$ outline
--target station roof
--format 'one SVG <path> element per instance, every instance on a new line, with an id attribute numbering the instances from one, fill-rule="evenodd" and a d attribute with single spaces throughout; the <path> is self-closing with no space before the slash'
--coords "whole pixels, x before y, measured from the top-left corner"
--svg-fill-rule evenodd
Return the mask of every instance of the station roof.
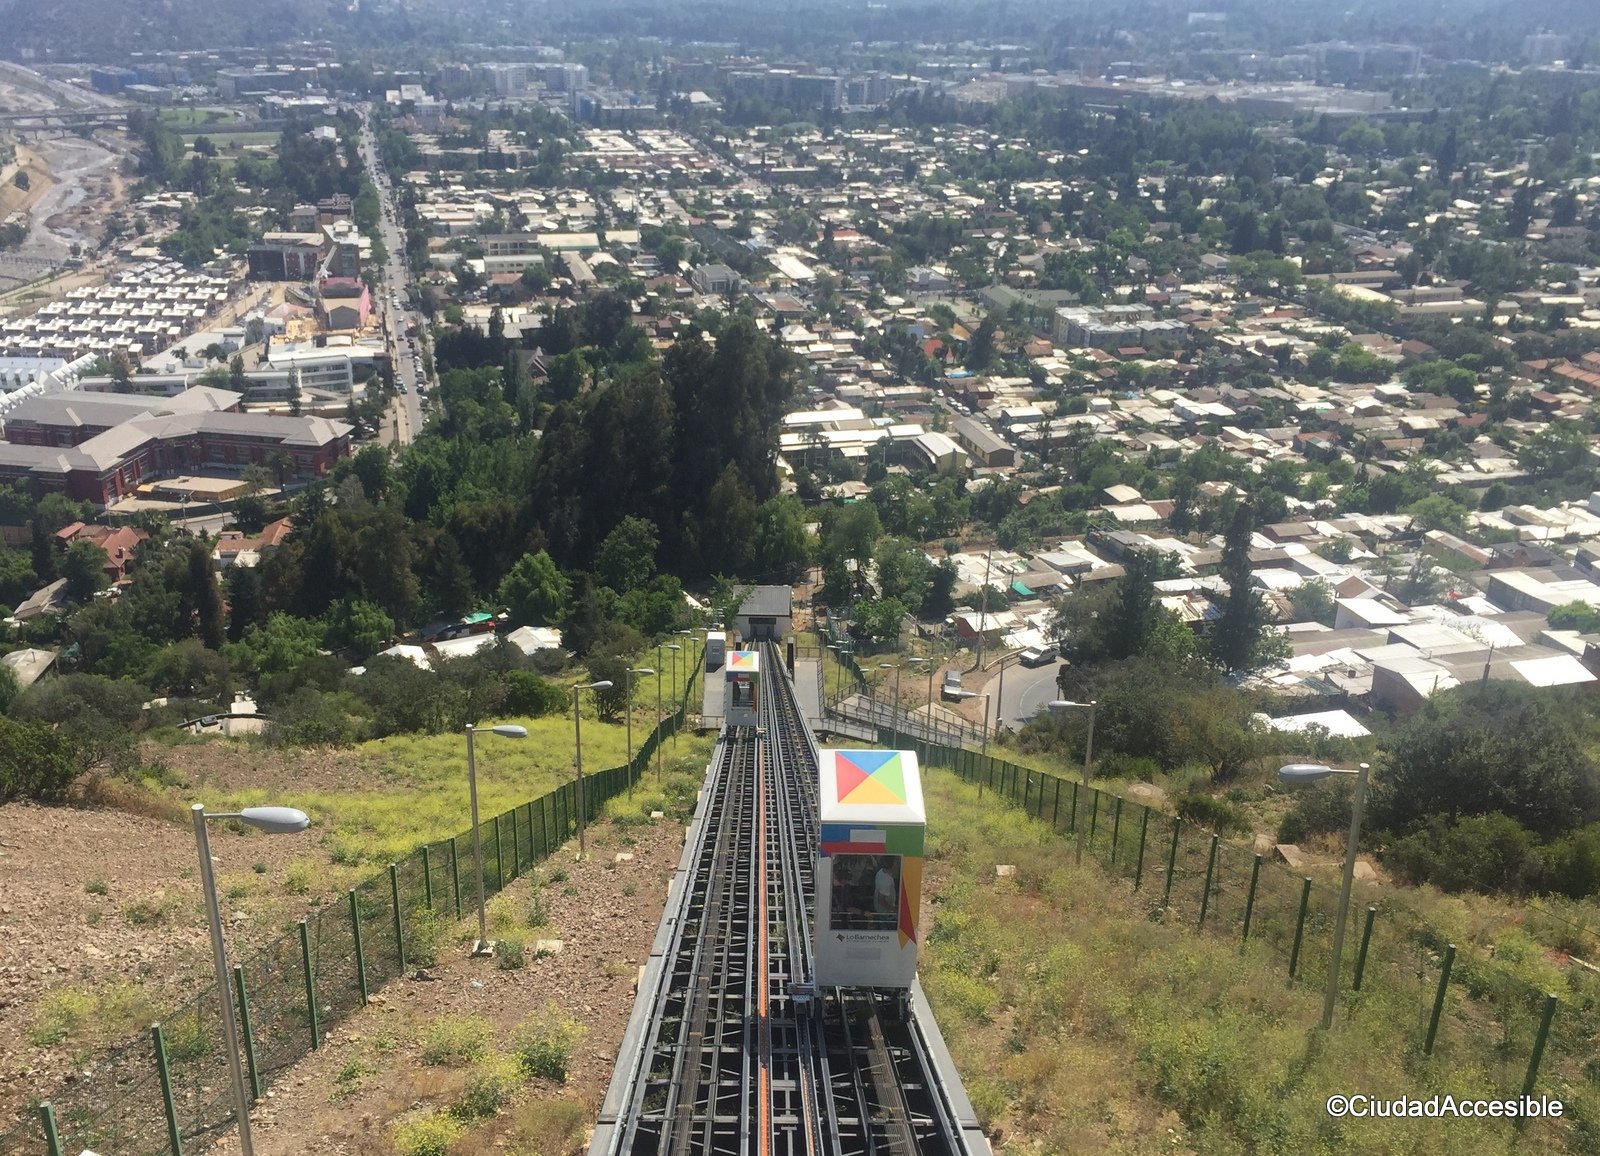
<path id="1" fill-rule="evenodd" d="M 820 751 L 819 793 L 823 831 L 823 854 L 830 854 L 830 845 L 839 850 L 920 855 L 925 814 L 917 755 L 909 751 L 827 749 Z M 918 827 L 914 848 L 899 846 L 899 839 L 885 831 L 886 827 Z"/>

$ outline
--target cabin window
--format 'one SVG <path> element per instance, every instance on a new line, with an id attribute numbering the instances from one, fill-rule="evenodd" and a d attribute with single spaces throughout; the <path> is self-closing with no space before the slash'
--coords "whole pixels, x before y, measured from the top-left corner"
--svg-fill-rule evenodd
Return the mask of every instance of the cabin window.
<path id="1" fill-rule="evenodd" d="M 833 857 L 830 926 L 831 930 L 891 930 L 898 926 L 901 880 L 901 857 L 897 855 L 841 854 Z"/>

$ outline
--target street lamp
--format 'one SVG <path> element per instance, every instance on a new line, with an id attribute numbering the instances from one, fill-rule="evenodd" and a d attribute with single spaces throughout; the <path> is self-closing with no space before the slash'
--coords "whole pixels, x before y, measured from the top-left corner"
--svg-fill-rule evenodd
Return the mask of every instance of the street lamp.
<path id="1" fill-rule="evenodd" d="M 933 677 L 936 665 L 931 658 L 916 656 L 906 659 L 907 664 L 913 666 L 926 666 L 928 673 L 928 688 L 927 692 L 928 718 L 925 732 L 932 734 L 937 738 L 937 721 L 933 707 Z"/>
<path id="2" fill-rule="evenodd" d="M 1046 705 L 1051 711 L 1076 708 L 1087 709 L 1089 713 L 1082 780 L 1085 801 L 1089 796 L 1095 719 L 1097 700 L 1091 700 L 1085 703 L 1068 700 L 1053 700 Z M 1077 829 L 1076 836 L 1075 863 L 1081 864 L 1084 845 L 1084 831 L 1085 825 L 1081 822 L 1074 822 Z"/>
<path id="3" fill-rule="evenodd" d="M 1370 765 L 1362 761 L 1356 770 L 1334 768 L 1319 764 L 1292 764 L 1281 767 L 1278 772 L 1279 781 L 1291 788 L 1312 783 L 1336 775 L 1354 775 L 1356 780 L 1342 882 L 1335 926 L 1332 958 L 1325 990 L 1322 1024 L 1322 1030 L 1331 1029 L 1338 990 L 1346 921 L 1353 884 L 1353 875 L 1370 769 Z"/>
<path id="4" fill-rule="evenodd" d="M 883 662 L 878 664 L 879 669 L 893 669 L 895 673 L 894 692 L 894 700 L 891 710 L 892 740 L 891 749 L 899 749 L 900 744 L 899 740 L 900 678 L 901 664 L 897 662 L 893 663 Z"/>
<path id="5" fill-rule="evenodd" d="M 657 733 L 658 737 L 657 756 L 658 787 L 663 780 L 662 757 L 664 753 L 662 746 L 659 742 L 659 730 L 662 720 L 661 685 L 658 677 L 657 694 Z M 666 643 L 663 648 L 673 652 L 675 677 L 677 668 L 678 655 L 682 650 L 682 646 L 675 643 Z M 658 666 L 662 666 L 660 655 L 663 645 L 658 643 Z M 674 748 L 676 751 L 676 729 L 674 735 Z"/>
<path id="6" fill-rule="evenodd" d="M 486 937 L 486 908 L 483 865 L 475 768 L 475 734 L 477 729 L 472 723 L 464 727 L 467 743 L 467 759 L 475 873 L 476 881 L 479 936 L 472 950 L 474 956 L 487 955 L 492 952 L 492 946 Z M 493 734 L 509 738 L 526 738 L 528 733 L 524 726 L 512 724 L 499 724 L 489 728 Z"/>
<path id="7" fill-rule="evenodd" d="M 688 649 L 683 655 L 683 680 L 681 684 L 677 683 L 678 676 L 675 656 L 674 676 L 683 712 L 687 716 L 687 686 L 692 676 L 695 651 L 694 639 L 695 635 L 693 630 L 685 629 L 674 632 L 674 637 L 685 637 Z M 676 757 L 678 733 L 683 728 L 679 726 L 673 732 L 673 749 Z"/>
<path id="8" fill-rule="evenodd" d="M 581 717 L 579 708 L 580 692 L 585 689 L 598 690 L 610 689 L 614 684 L 609 680 L 600 680 L 585 684 L 577 684 L 572 687 L 575 731 L 575 752 L 576 776 L 578 791 L 578 819 L 579 859 L 585 855 L 586 801 L 582 761 L 581 730 Z"/>
<path id="9" fill-rule="evenodd" d="M 241 1061 L 229 980 L 229 970 L 206 826 L 206 820 L 234 818 L 271 834 L 297 833 L 306 829 L 311 822 L 305 813 L 293 808 L 273 806 L 246 808 L 236 813 L 207 813 L 203 804 L 195 803 L 191 808 L 221 1009 L 221 1027 L 228 1060 L 242 1156 L 254 1156 L 249 1117 L 249 1104 Z"/>
<path id="10" fill-rule="evenodd" d="M 637 675 L 656 675 L 656 669 L 645 667 L 641 668 L 628 668 L 626 674 L 627 705 L 626 710 L 626 740 L 628 775 L 628 797 L 631 802 L 634 787 L 633 746 L 631 738 L 633 705 L 632 690 L 632 676 Z M 657 725 L 659 729 L 660 700 L 658 679 Z"/>
<path id="11" fill-rule="evenodd" d="M 1001 722 L 1004 710 L 1004 681 L 1005 673 L 1008 663 L 1020 657 L 1022 651 L 1002 656 L 999 663 L 999 680 L 996 695 L 998 703 L 996 718 L 997 729 Z"/>
<path id="12" fill-rule="evenodd" d="M 981 734 L 982 738 L 981 753 L 986 756 L 988 737 L 988 717 L 991 697 L 989 692 L 979 692 L 967 690 L 960 690 L 955 696 L 959 702 L 980 697 L 985 701 L 982 714 Z M 983 783 L 980 779 L 980 798 L 983 792 Z"/>

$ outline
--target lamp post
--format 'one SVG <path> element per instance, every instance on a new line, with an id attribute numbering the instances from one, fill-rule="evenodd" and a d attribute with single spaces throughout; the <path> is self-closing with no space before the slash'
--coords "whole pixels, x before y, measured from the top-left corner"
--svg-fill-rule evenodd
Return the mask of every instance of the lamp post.
<path id="1" fill-rule="evenodd" d="M 677 668 L 678 655 L 682 650 L 682 645 L 674 643 L 667 643 L 664 648 L 673 652 L 675 677 Z M 658 741 L 657 753 L 658 786 L 663 780 L 662 759 L 664 752 Z M 658 679 L 657 712 L 657 732 L 659 737 L 659 728 L 662 723 L 662 709 L 660 684 Z M 658 643 L 658 665 L 662 665 L 660 661 L 660 653 L 662 646 Z M 674 735 L 674 749 L 676 749 L 676 729 Z"/>
<path id="2" fill-rule="evenodd" d="M 936 733 L 936 720 L 933 710 L 933 693 L 932 688 L 934 669 L 935 665 L 932 659 L 920 656 L 906 658 L 906 664 L 912 666 L 926 666 L 928 671 L 928 689 L 927 693 L 928 717 L 925 730 L 928 734 Z"/>
<path id="3" fill-rule="evenodd" d="M 962 690 L 956 696 L 959 701 L 965 701 L 980 696 L 984 701 L 982 716 L 981 733 L 982 738 L 981 753 L 986 756 L 987 752 L 988 732 L 988 716 L 991 697 L 989 692 L 981 692 Z M 980 779 L 980 798 L 983 790 L 983 784 Z"/>
<path id="4" fill-rule="evenodd" d="M 893 669 L 895 673 L 894 690 L 894 699 L 891 709 L 892 740 L 891 749 L 898 749 L 900 745 L 899 711 L 900 707 L 900 680 L 901 662 L 892 663 L 884 662 L 878 664 L 879 669 Z"/>
<path id="5" fill-rule="evenodd" d="M 1077 708 L 1085 709 L 1089 712 L 1082 780 L 1085 800 L 1088 796 L 1091 772 L 1095 719 L 1097 700 L 1091 700 L 1085 703 L 1068 700 L 1053 700 L 1046 705 L 1053 710 Z M 1074 822 L 1077 829 L 1076 836 L 1075 863 L 1081 864 L 1084 845 L 1084 823 Z"/>
<path id="6" fill-rule="evenodd" d="M 206 820 L 233 818 L 272 834 L 295 833 L 306 829 L 311 822 L 303 812 L 292 808 L 275 806 L 246 808 L 237 813 L 207 813 L 202 803 L 191 806 L 218 991 L 221 1002 L 221 1028 L 229 1065 L 229 1071 L 239 1132 L 240 1150 L 243 1156 L 254 1156 L 249 1117 L 249 1105 L 234 1016 L 226 948 L 224 941 L 206 824 Z"/>
<path id="7" fill-rule="evenodd" d="M 1333 768 L 1319 764 L 1292 764 L 1281 767 L 1278 772 L 1279 781 L 1291 787 L 1312 783 L 1336 775 L 1355 775 L 1356 779 L 1351 820 L 1335 927 L 1331 961 L 1325 990 L 1322 1023 L 1322 1030 L 1331 1029 L 1338 992 L 1345 930 L 1353 883 L 1353 875 L 1370 769 L 1370 765 L 1362 761 L 1356 770 Z"/>
<path id="8" fill-rule="evenodd" d="M 578 791 L 578 819 L 579 859 L 583 858 L 586 848 L 586 799 L 582 762 L 580 692 L 585 689 L 598 690 L 610 689 L 614 684 L 609 680 L 599 680 L 585 684 L 580 683 L 573 686 L 573 706 L 575 730 L 575 754 L 576 776 Z"/>
<path id="9" fill-rule="evenodd" d="M 643 667 L 641 668 L 628 668 L 626 674 L 627 701 L 626 712 L 626 744 L 627 752 L 626 761 L 628 768 L 628 799 L 632 799 L 634 783 L 633 750 L 631 731 L 633 701 L 632 694 L 632 679 L 634 675 L 657 675 L 657 669 Z M 660 693 L 658 676 L 657 711 L 657 724 L 659 730 L 660 714 Z"/>
<path id="10" fill-rule="evenodd" d="M 465 727 L 471 816 L 479 930 L 479 936 L 472 949 L 472 956 L 491 955 L 492 947 L 486 936 L 486 908 L 483 865 L 475 768 L 475 735 L 477 728 L 468 723 Z M 489 728 L 491 733 L 508 738 L 526 738 L 528 733 L 525 727 L 513 724 L 499 724 Z"/>

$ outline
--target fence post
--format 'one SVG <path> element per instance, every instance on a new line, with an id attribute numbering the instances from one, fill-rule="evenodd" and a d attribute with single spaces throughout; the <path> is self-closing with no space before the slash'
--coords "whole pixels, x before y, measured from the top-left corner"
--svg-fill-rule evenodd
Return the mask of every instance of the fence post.
<path id="1" fill-rule="evenodd" d="M 509 813 L 511 822 L 513 859 L 512 868 L 512 875 L 513 881 L 520 876 L 521 866 L 520 843 L 518 825 L 517 808 L 513 807 Z"/>
<path id="2" fill-rule="evenodd" d="M 259 1100 L 263 1094 L 258 1067 L 257 1057 L 242 965 L 234 964 L 233 971 L 236 996 L 244 1033 L 244 1047 L 252 1100 Z"/>
<path id="3" fill-rule="evenodd" d="M 368 1003 L 368 990 L 361 931 L 357 893 L 355 889 L 351 889 L 348 896 L 349 910 L 352 927 L 358 985 L 363 1007 Z"/>
<path id="4" fill-rule="evenodd" d="M 1061 780 L 1058 776 L 1055 781 L 1052 810 L 1052 830 L 1058 830 L 1059 809 L 1061 786 Z"/>
<path id="5" fill-rule="evenodd" d="M 422 859 L 425 895 L 425 903 L 431 913 L 434 907 L 431 874 L 430 847 L 425 844 L 422 849 Z"/>
<path id="6" fill-rule="evenodd" d="M 1358 954 L 1354 973 L 1353 990 L 1360 991 L 1376 912 L 1376 906 L 1368 906 L 1366 914 L 1363 935 Z"/>
<path id="7" fill-rule="evenodd" d="M 1538 1031 L 1523 1085 L 1523 1096 L 1527 1097 L 1532 1095 L 1558 998 L 1554 993 L 1547 993 L 1545 997 Z M 1519 1127 L 1525 1118 L 1519 1115 L 1518 1121 Z"/>
<path id="8" fill-rule="evenodd" d="M 42 1128 L 44 1132 L 47 1149 L 47 1156 L 64 1156 L 54 1115 L 53 1105 L 48 1101 L 39 1104 L 38 1111 Z"/>
<path id="9" fill-rule="evenodd" d="M 1079 785 L 1075 780 L 1071 785 L 1072 789 L 1069 816 L 1069 831 L 1075 834 L 1077 830 Z"/>
<path id="10" fill-rule="evenodd" d="M 1174 822 L 1172 840 L 1170 845 L 1162 904 L 1164 909 L 1169 902 L 1175 868 L 1182 823 L 1181 818 L 1175 818 Z"/>
<path id="11" fill-rule="evenodd" d="M 388 870 L 391 890 L 393 921 L 396 943 L 399 971 L 403 974 L 406 969 L 406 960 L 403 936 L 402 911 L 399 896 L 397 864 L 391 863 Z"/>
<path id="12" fill-rule="evenodd" d="M 1262 856 L 1258 853 L 1254 857 L 1245 913 L 1243 921 L 1242 942 L 1248 940 L 1253 914 L 1253 909 L 1256 897 L 1260 870 L 1263 860 Z"/>
<path id="13" fill-rule="evenodd" d="M 1145 852 L 1147 828 L 1150 813 L 1149 806 L 1145 803 L 1141 819 L 1138 850 L 1134 883 L 1134 890 L 1139 890 L 1142 883 L 1143 864 Z"/>
<path id="14" fill-rule="evenodd" d="M 320 1048 L 320 1034 L 313 971 L 310 951 L 307 919 L 301 918 L 298 924 L 302 956 L 303 974 L 313 1050 Z"/>
<path id="15" fill-rule="evenodd" d="M 1123 805 L 1123 796 L 1115 796 L 1116 800 L 1113 821 L 1113 832 L 1110 856 L 1110 865 L 1115 867 Z"/>
<path id="16" fill-rule="evenodd" d="M 1197 926 L 1203 926 L 1208 910 L 1219 841 L 1219 836 L 1214 833 L 1211 837 L 1202 902 Z"/>
<path id="17" fill-rule="evenodd" d="M 1024 787 L 1023 810 L 1028 813 L 1031 800 L 1032 772 L 1026 772 L 1024 780 Z"/>
<path id="18" fill-rule="evenodd" d="M 496 882 L 494 893 L 498 893 L 504 887 L 505 877 L 503 853 L 504 840 L 502 828 L 502 815 L 497 814 L 494 818 Z"/>
<path id="19" fill-rule="evenodd" d="M 1444 1004 L 1455 955 L 1456 948 L 1454 944 L 1447 944 L 1439 981 L 1431 1013 L 1429 1027 L 1425 1041 L 1424 1054 L 1430 1056 L 1434 1049 L 1438 1025 Z"/>
<path id="20" fill-rule="evenodd" d="M 182 1150 L 178 1118 L 173 1095 L 170 1070 L 161 1026 L 158 1022 L 150 1027 L 161 1092 L 169 1146 L 172 1156 L 181 1156 Z"/>
<path id="21" fill-rule="evenodd" d="M 1307 913 L 1312 881 L 1309 876 L 1304 879 L 1289 967 L 1289 976 L 1292 980 L 1296 975 L 1303 936 L 1304 925 Z"/>
<path id="22" fill-rule="evenodd" d="M 1097 829 L 1099 802 L 1101 795 L 1100 788 L 1094 786 L 1091 790 L 1091 811 L 1087 841 L 1089 846 L 1093 847 Z"/>

